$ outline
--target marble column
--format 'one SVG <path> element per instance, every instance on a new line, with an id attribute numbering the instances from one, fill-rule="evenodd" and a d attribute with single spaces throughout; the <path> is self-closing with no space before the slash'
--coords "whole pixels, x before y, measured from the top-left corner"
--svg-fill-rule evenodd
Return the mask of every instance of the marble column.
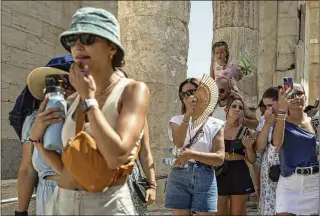
<path id="1" fill-rule="evenodd" d="M 244 58 L 250 60 L 253 72 L 253 76 L 244 77 L 241 81 L 238 82 L 238 86 L 245 100 L 249 107 L 256 108 L 258 103 L 257 84 L 257 73 L 258 51 L 258 13 L 259 15 L 258 6 L 259 2 L 255 1 L 212 1 L 213 7 L 213 43 L 222 40 L 226 41 L 228 44 L 231 58 Z M 213 52 L 212 57 L 211 68 L 213 64 Z"/>
<path id="2" fill-rule="evenodd" d="M 178 98 L 178 87 L 179 83 L 186 79 L 189 36 L 188 29 L 190 6 L 190 1 L 118 1 L 118 19 L 120 23 L 122 42 L 126 50 L 126 64 L 124 68 L 129 76 L 137 80 L 141 80 L 147 84 L 151 92 L 151 104 L 148 117 L 150 132 L 150 143 L 154 159 L 157 175 L 163 174 L 167 174 L 169 170 L 167 166 L 161 163 L 162 158 L 170 156 L 168 153 L 168 147 L 172 145 L 169 141 L 167 129 L 168 121 L 172 116 L 180 113 L 180 108 L 181 104 Z M 158 190 L 157 204 L 163 205 L 164 185 L 164 181 L 161 181 Z"/>

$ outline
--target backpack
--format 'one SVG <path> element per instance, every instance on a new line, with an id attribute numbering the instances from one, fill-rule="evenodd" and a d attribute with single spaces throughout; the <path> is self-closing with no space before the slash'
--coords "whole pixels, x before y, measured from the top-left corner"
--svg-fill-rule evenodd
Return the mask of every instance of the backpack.
<path id="1" fill-rule="evenodd" d="M 14 129 L 20 140 L 21 140 L 22 134 L 22 128 L 26 117 L 31 114 L 34 110 L 39 108 L 41 101 L 37 99 L 33 96 L 29 90 L 27 84 L 26 86 L 22 91 L 16 100 L 15 104 L 13 108 L 9 113 L 9 120 L 10 124 Z M 71 55 L 66 55 L 64 56 L 60 56 L 52 58 L 47 64 L 46 66 L 55 68 L 69 72 L 70 67 L 73 62 L 73 59 Z"/>

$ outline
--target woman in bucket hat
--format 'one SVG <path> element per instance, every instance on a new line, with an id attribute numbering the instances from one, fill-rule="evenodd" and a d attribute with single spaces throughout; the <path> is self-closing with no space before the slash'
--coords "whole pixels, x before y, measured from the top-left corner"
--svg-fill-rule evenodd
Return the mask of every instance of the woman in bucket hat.
<path id="1" fill-rule="evenodd" d="M 138 150 L 139 141 L 141 137 L 149 105 L 150 92 L 146 84 L 125 78 L 120 78 L 114 71 L 123 65 L 124 50 L 120 42 L 119 24 L 113 15 L 104 9 L 86 7 L 78 10 L 73 16 L 70 28 L 60 35 L 60 41 L 63 47 L 71 53 L 75 62 L 70 69 L 70 81 L 77 92 L 77 96 L 69 108 L 62 131 L 62 139 L 64 147 L 68 148 L 68 140 L 74 136 L 76 127 L 75 122 L 78 113 L 85 112 L 87 119 L 84 130 L 93 137 L 101 154 L 111 169 L 116 169 L 131 160 Z M 66 168 L 63 168 L 58 185 L 47 205 L 46 215 L 115 215 L 119 214 L 134 215 L 135 213 L 127 184 L 116 182 L 101 192 L 96 193 L 87 191 Z M 43 134 L 44 128 L 34 128 L 29 136 L 33 140 L 39 140 Z"/>
<path id="2" fill-rule="evenodd" d="M 21 142 L 23 143 L 22 157 L 18 175 L 18 199 L 17 210 L 15 211 L 15 215 L 26 216 L 28 215 L 28 208 L 34 187 L 37 186 L 36 203 L 36 215 L 45 215 L 45 208 L 46 202 L 52 195 L 58 179 L 59 177 L 57 173 L 60 172 L 47 164 L 43 157 L 43 148 L 39 150 L 32 145 L 29 139 L 30 130 L 38 113 L 38 105 L 35 110 L 28 116 L 26 118 L 23 125 Z M 46 76 L 50 76 L 68 75 L 67 71 L 69 71 L 70 66 L 73 61 L 72 56 L 68 55 L 64 56 L 61 56 L 51 59 L 48 64 L 44 67 L 37 68 L 30 73 L 27 80 L 27 85 L 31 94 L 23 103 L 33 102 L 32 97 L 40 102 L 44 99 L 45 79 Z M 68 90 L 65 94 L 66 98 L 73 92 Z M 37 175 L 38 177 L 38 186 L 37 183 Z"/>

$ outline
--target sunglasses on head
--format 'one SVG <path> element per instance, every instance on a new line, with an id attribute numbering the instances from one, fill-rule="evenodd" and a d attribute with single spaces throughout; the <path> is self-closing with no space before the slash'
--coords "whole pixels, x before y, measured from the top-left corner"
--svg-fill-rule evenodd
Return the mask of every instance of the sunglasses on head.
<path id="1" fill-rule="evenodd" d="M 183 98 L 186 96 L 190 96 L 193 95 L 196 90 L 197 89 L 190 89 L 184 92 L 180 92 L 179 95 L 182 99 Z"/>
<path id="2" fill-rule="evenodd" d="M 64 36 L 61 40 L 63 41 L 61 41 L 64 47 L 70 50 L 76 43 L 78 39 L 82 45 L 90 45 L 94 44 L 96 39 L 98 36 L 91 34 L 86 33 L 84 34 L 72 35 Z"/>

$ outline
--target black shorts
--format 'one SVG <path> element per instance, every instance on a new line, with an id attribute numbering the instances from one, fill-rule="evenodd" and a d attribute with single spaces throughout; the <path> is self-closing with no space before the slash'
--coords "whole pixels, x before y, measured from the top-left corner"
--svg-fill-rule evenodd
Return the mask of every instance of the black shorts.
<path id="1" fill-rule="evenodd" d="M 255 192 L 254 186 L 251 178 L 249 169 L 245 161 L 246 160 L 235 160 L 233 161 L 226 161 L 228 164 L 228 169 L 226 174 L 224 175 L 218 176 L 217 179 L 218 195 L 224 196 L 235 195 L 241 195 L 250 194 Z"/>

